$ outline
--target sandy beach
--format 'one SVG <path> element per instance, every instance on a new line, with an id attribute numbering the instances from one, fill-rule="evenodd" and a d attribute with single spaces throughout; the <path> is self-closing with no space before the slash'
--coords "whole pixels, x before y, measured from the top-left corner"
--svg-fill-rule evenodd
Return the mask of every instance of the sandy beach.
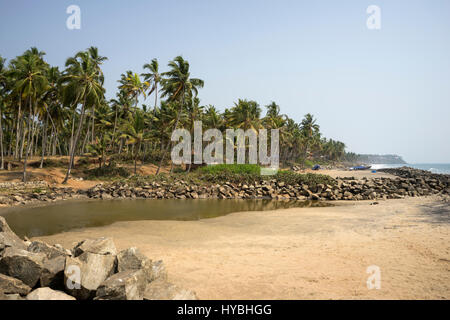
<path id="1" fill-rule="evenodd" d="M 135 245 L 153 260 L 163 259 L 169 272 L 169 279 L 176 284 L 196 291 L 200 299 L 450 299 L 450 214 L 449 203 L 435 197 L 380 201 L 374 206 L 371 201 L 349 202 L 337 202 L 335 207 L 317 208 L 297 208 L 260 212 L 240 212 L 221 217 L 196 221 L 153 221 L 119 222 L 105 227 L 84 229 L 39 238 L 50 243 L 59 243 L 66 247 L 72 247 L 74 243 L 82 239 L 106 236 L 113 237 L 119 250 Z M 369 275 L 365 272 L 370 265 L 377 265 L 381 271 L 381 289 L 368 290 L 366 282 Z"/>

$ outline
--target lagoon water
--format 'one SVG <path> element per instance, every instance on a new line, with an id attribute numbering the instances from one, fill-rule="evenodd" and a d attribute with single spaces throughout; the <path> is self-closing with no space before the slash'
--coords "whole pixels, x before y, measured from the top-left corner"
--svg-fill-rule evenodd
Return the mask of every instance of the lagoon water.
<path id="1" fill-rule="evenodd" d="M 328 203 L 312 201 L 288 201 L 217 199 L 187 200 L 173 199 L 149 200 L 114 200 L 70 201 L 39 207 L 13 207 L 0 211 L 0 215 L 4 216 L 12 230 L 21 237 L 25 236 L 30 237 L 50 235 L 74 229 L 104 226 L 119 221 L 164 220 L 196 220 L 217 217 L 234 212 L 271 210 L 295 207 L 330 206 Z"/>
<path id="2" fill-rule="evenodd" d="M 450 164 L 442 163 L 423 163 L 421 164 L 372 164 L 372 169 L 376 169 L 374 170 L 385 168 L 396 168 L 406 166 L 418 169 L 429 171 L 433 173 L 446 174 L 450 174 Z"/>

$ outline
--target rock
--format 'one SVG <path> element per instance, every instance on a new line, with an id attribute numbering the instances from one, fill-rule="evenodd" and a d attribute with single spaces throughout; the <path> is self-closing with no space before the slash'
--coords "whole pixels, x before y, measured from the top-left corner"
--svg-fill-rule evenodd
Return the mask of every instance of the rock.
<path id="1" fill-rule="evenodd" d="M 103 200 L 108 200 L 113 198 L 112 195 L 111 195 L 107 193 L 103 193 L 102 192 L 101 197 Z"/>
<path id="2" fill-rule="evenodd" d="M 105 255 L 109 254 L 110 255 L 116 255 L 117 251 L 114 243 L 112 238 L 107 238 L 104 237 L 96 239 L 88 239 L 81 242 L 76 245 L 73 250 L 73 253 L 75 257 L 79 256 L 86 252 L 97 254 Z"/>
<path id="3" fill-rule="evenodd" d="M 65 257 L 67 254 L 65 250 L 64 249 L 60 249 L 55 246 L 51 246 L 41 241 L 34 241 L 28 246 L 27 250 L 30 252 L 37 253 L 41 253 L 45 254 L 48 259 L 52 259 L 57 257 L 60 256 Z"/>
<path id="4" fill-rule="evenodd" d="M 14 294 L 27 295 L 31 290 L 31 288 L 20 280 L 3 274 L 0 274 L 0 292 L 6 294 Z"/>
<path id="5" fill-rule="evenodd" d="M 155 280 L 147 285 L 144 294 L 144 300 L 199 300 L 194 292 L 190 290 L 182 289 L 173 284 L 169 283 L 164 280 Z"/>
<path id="6" fill-rule="evenodd" d="M 7 247 L 14 247 L 16 248 L 25 250 L 26 246 L 24 242 L 12 231 L 6 222 L 5 218 L 1 216 L 0 217 L 0 251 Z"/>
<path id="7" fill-rule="evenodd" d="M 103 281 L 104 281 L 114 273 L 116 269 L 116 257 L 108 254 L 97 254 L 86 252 L 76 258 L 68 257 L 66 259 L 64 274 L 64 282 L 67 292 L 79 299 L 83 300 L 93 298 L 97 289 Z M 72 274 L 75 272 L 79 271 L 79 274 Z"/>
<path id="8" fill-rule="evenodd" d="M 7 294 L 0 292 L 0 300 L 26 300 L 23 298 L 18 294 Z"/>
<path id="9" fill-rule="evenodd" d="M 55 289 L 64 289 L 64 274 L 66 257 L 59 255 L 52 259 L 47 259 L 44 261 L 43 268 L 40 278 L 40 287 L 49 287 Z"/>
<path id="10" fill-rule="evenodd" d="M 158 279 L 163 280 L 167 280 L 167 271 L 165 266 L 162 260 L 161 260 L 154 262 L 152 265 L 152 270 L 151 281 L 157 280 Z"/>
<path id="11" fill-rule="evenodd" d="M 96 300 L 142 300 L 145 289 L 147 284 L 145 271 L 141 269 L 142 270 L 128 270 L 117 273 L 105 280 L 98 288 L 96 294 Z"/>
<path id="12" fill-rule="evenodd" d="M 61 291 L 54 290 L 50 288 L 46 287 L 42 287 L 44 288 L 39 288 L 33 291 L 27 295 L 26 299 L 29 300 L 76 300 L 75 298 Z"/>
<path id="13" fill-rule="evenodd" d="M 20 280 L 30 287 L 34 287 L 38 281 L 42 272 L 45 255 L 41 253 L 34 253 L 19 249 L 8 247 L 4 251 L 1 259 L 0 260 L 0 272 Z"/>
<path id="14" fill-rule="evenodd" d="M 311 194 L 311 200 L 320 200 L 320 197 L 316 194 Z"/>
<path id="15" fill-rule="evenodd" d="M 66 256 L 71 256 L 72 254 L 73 253 L 69 250 L 62 247 L 62 245 L 58 244 L 54 244 L 53 247 L 59 250 L 64 252 Z"/>
<path id="16" fill-rule="evenodd" d="M 146 277 L 146 281 L 152 281 L 152 261 L 144 255 L 137 249 L 137 248 L 133 247 L 122 251 L 117 255 L 117 266 L 118 272 L 133 270 L 140 270 L 140 269 L 144 270 Z"/>
<path id="17" fill-rule="evenodd" d="M 350 200 L 353 198 L 353 194 L 351 192 L 347 191 L 345 191 L 343 196 L 347 199 Z"/>

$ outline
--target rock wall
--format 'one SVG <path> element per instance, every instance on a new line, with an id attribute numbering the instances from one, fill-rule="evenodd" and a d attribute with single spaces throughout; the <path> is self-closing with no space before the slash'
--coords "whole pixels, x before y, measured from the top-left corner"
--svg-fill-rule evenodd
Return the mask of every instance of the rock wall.
<path id="1" fill-rule="evenodd" d="M 173 181 L 151 182 L 145 183 L 135 186 L 118 182 L 98 185 L 88 190 L 80 190 L 76 191 L 70 188 L 49 188 L 40 192 L 16 192 L 12 194 L 0 197 L 0 203 L 11 205 L 45 201 L 54 201 L 66 199 L 123 199 L 127 198 L 158 199 L 273 199 L 310 200 L 356 200 L 397 199 L 407 197 L 426 196 L 435 194 L 450 195 L 450 175 L 435 174 L 425 171 L 404 167 L 393 169 L 384 169 L 379 171 L 391 173 L 398 177 L 391 178 L 356 179 L 352 177 L 336 179 L 334 184 L 319 184 L 315 185 L 295 184 L 289 185 L 284 182 L 275 180 L 261 180 L 248 184 L 238 184 L 227 182 L 222 184 L 194 185 L 180 179 Z"/>
<path id="2" fill-rule="evenodd" d="M 40 241 L 23 241 L 12 232 L 4 218 L 0 216 L 0 300 L 140 300 L 169 300 L 173 299 L 182 300 L 188 300 L 197 299 L 196 294 L 190 290 L 182 289 L 168 282 L 166 269 L 162 261 L 152 261 L 144 255 L 136 248 L 131 248 L 118 252 L 111 238 L 88 239 L 80 242 L 72 250 L 68 250 L 59 245 L 52 246 Z"/>

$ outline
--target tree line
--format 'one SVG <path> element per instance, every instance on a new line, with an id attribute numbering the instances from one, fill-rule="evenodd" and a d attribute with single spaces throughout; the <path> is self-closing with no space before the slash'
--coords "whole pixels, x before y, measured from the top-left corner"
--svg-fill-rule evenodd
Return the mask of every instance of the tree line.
<path id="1" fill-rule="evenodd" d="M 346 157 L 344 143 L 323 137 L 316 119 L 309 113 L 298 123 L 280 111 L 280 107 L 274 101 L 265 107 L 266 113 L 262 117 L 262 107 L 254 100 L 240 99 L 221 113 L 214 105 L 202 105 L 197 93 L 205 85 L 203 80 L 191 77 L 189 62 L 178 56 L 168 63 L 166 71 L 160 71 L 160 64 L 156 58 L 143 65 L 142 73 L 127 71 L 119 78 L 116 98 L 109 100 L 105 99 L 104 76 L 101 65 L 108 59 L 100 55 L 96 47 L 91 47 L 66 59 L 64 71 L 45 62 L 45 52 L 33 47 L 8 62 L 0 56 L 0 169 L 4 169 L 5 156 L 23 162 L 23 181 L 27 181 L 27 164 L 30 158 L 39 156 L 41 169 L 47 156 L 70 156 L 64 183 L 69 179 L 76 155 L 94 155 L 100 158 L 100 166 L 105 166 L 108 158 L 110 163 L 115 160 L 134 160 L 135 174 L 138 161 L 150 161 L 158 164 L 157 175 L 167 160 L 171 145 L 171 134 L 174 129 L 181 128 L 193 131 L 195 121 L 202 121 L 204 129 L 216 128 L 222 131 L 228 128 L 253 129 L 280 129 L 280 161 L 285 164 L 301 162 L 306 159 L 321 159 L 329 161 L 338 161 Z"/>

